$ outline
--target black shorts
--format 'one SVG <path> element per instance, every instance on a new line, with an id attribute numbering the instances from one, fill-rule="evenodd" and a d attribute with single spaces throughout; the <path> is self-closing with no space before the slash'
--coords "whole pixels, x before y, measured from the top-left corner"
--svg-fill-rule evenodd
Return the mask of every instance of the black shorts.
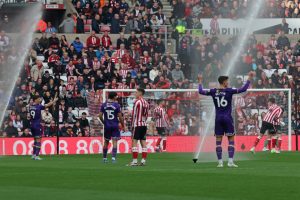
<path id="1" fill-rule="evenodd" d="M 166 134 L 166 128 L 164 127 L 156 127 L 158 135 L 161 136 L 165 136 Z"/>
<path id="2" fill-rule="evenodd" d="M 281 126 L 279 125 L 275 125 L 276 132 L 279 133 L 281 132 Z"/>
<path id="3" fill-rule="evenodd" d="M 261 134 L 265 134 L 266 132 L 267 130 L 269 134 L 276 134 L 276 129 L 274 125 L 270 123 L 263 121 L 262 124 L 260 131 Z"/>
<path id="4" fill-rule="evenodd" d="M 133 139 L 138 140 L 146 140 L 147 127 L 145 126 L 141 126 L 137 127 L 134 127 L 133 132 Z"/>

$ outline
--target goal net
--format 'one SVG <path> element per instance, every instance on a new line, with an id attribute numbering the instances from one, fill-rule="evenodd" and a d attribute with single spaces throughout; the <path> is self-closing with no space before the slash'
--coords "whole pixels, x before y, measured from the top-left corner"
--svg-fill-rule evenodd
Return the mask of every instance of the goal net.
<path id="1" fill-rule="evenodd" d="M 211 97 L 199 95 L 197 89 L 148 89 L 143 97 L 149 102 L 150 106 L 148 121 L 148 136 L 156 136 L 157 132 L 153 118 L 153 111 L 158 105 L 158 100 L 164 99 L 166 103 L 166 111 L 170 122 L 170 126 L 168 130 L 168 138 L 175 136 L 193 136 L 200 135 L 200 137 L 208 136 L 206 147 L 208 152 L 212 148 L 208 145 L 213 142 L 214 128 L 214 121 L 215 113 L 213 103 Z M 282 134 L 285 135 L 283 143 L 283 150 L 292 150 L 291 125 L 291 93 L 290 89 L 249 89 L 246 93 L 235 95 L 233 99 L 233 104 L 232 115 L 234 119 L 234 124 L 237 137 L 237 144 L 241 139 L 241 150 L 248 150 L 253 141 L 251 137 L 258 135 L 262 121 L 262 117 L 267 111 L 267 102 L 270 97 L 274 97 L 277 104 L 281 106 L 284 110 L 282 118 L 285 124 L 281 129 Z M 131 136 L 131 115 L 135 99 L 135 90 L 129 89 L 104 89 L 102 97 L 102 102 L 106 101 L 109 92 L 113 91 L 118 93 L 120 103 L 125 120 L 126 126 L 125 131 L 121 133 L 124 136 Z M 168 146 L 175 146 L 179 144 L 171 144 L 169 142 Z M 193 145 L 191 144 L 181 144 L 179 145 Z"/>

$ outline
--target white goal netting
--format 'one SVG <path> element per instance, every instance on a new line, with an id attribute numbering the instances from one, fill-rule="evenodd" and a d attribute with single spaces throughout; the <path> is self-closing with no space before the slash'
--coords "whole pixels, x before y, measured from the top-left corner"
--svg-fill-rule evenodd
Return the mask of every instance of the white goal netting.
<path id="1" fill-rule="evenodd" d="M 157 135 L 155 123 L 153 119 L 153 111 L 157 105 L 159 99 L 163 99 L 166 103 L 166 111 L 170 121 L 170 126 L 168 132 L 168 136 L 201 135 L 205 134 L 214 135 L 214 106 L 211 98 L 199 95 L 197 89 L 168 89 L 166 90 L 146 90 L 145 99 L 147 99 L 150 105 L 150 111 L 148 121 L 148 135 Z M 258 135 L 262 121 L 262 117 L 267 111 L 267 102 L 270 97 L 274 97 L 277 104 L 281 106 L 284 110 L 282 120 L 286 123 L 282 128 L 282 134 L 290 136 L 287 149 L 291 150 L 291 94 L 289 89 L 251 89 L 245 93 L 233 96 L 233 108 L 232 115 L 234 119 L 236 134 L 242 136 L 249 136 Z M 125 131 L 121 133 L 124 136 L 131 136 L 131 114 L 135 98 L 134 96 L 135 90 L 127 89 L 105 89 L 102 94 L 92 94 L 88 99 L 89 112 L 91 116 L 91 128 L 96 133 L 102 135 L 103 133 L 101 125 L 96 119 L 101 103 L 105 101 L 109 92 L 112 91 L 118 92 L 119 100 L 125 120 L 126 126 Z"/>

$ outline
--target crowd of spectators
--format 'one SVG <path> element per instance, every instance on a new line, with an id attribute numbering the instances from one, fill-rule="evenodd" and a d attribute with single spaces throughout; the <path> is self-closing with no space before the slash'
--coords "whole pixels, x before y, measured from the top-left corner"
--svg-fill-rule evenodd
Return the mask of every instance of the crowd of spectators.
<path id="1" fill-rule="evenodd" d="M 216 36 L 199 38 L 194 38 L 188 33 L 180 40 L 178 61 L 166 52 L 160 38 L 155 38 L 154 34 L 143 33 L 138 37 L 133 31 L 127 39 L 122 32 L 116 42 L 112 42 L 107 31 L 101 38 L 94 31 L 85 41 L 81 41 L 79 37 L 74 38 L 74 41 L 68 41 L 64 35 L 58 37 L 55 32 L 50 35 L 42 34 L 40 38 L 35 38 L 25 62 L 8 108 L 11 112 L 3 125 L 4 133 L 9 136 L 23 136 L 30 133 L 28 128 L 29 122 L 28 106 L 32 104 L 32 97 L 37 94 L 41 95 L 46 103 L 59 94 L 59 104 L 43 112 L 44 136 L 56 135 L 56 118 L 59 123 L 61 136 L 91 136 L 100 134 L 99 122 L 91 112 L 96 112 L 101 102 L 95 106 L 94 110 L 89 109 L 89 94 L 98 95 L 98 100 L 101 100 L 102 89 L 133 89 L 139 87 L 147 89 L 166 89 L 170 88 L 177 89 L 195 88 L 196 75 L 200 73 L 205 74 L 204 85 L 209 86 L 214 81 L 224 68 L 230 56 L 230 51 L 235 43 L 235 37 L 223 44 Z M 239 77 L 233 80 L 232 84 L 237 87 L 241 86 L 245 75 L 250 71 L 256 71 L 256 76 L 251 86 L 258 88 L 291 88 L 294 92 L 296 88 L 296 80 L 300 80 L 300 68 L 299 63 L 300 41 L 296 44 L 291 44 L 287 36 L 282 32 L 278 37 L 271 35 L 268 44 L 263 44 L 256 40 L 255 36 L 251 36 L 239 63 L 240 68 L 233 75 Z M 200 110 L 199 105 L 191 103 L 182 103 L 187 97 L 182 98 L 182 94 L 174 93 L 164 98 L 173 98 L 169 101 L 168 112 L 175 114 L 175 110 L 190 111 L 185 114 L 171 115 L 172 123 L 174 127 L 172 134 L 184 135 L 187 128 L 196 130 L 202 121 L 197 114 Z M 8 56 L 3 58 L 3 64 L 14 58 L 14 46 L 1 52 Z M 126 118 L 130 121 L 130 112 Z M 152 99 L 157 99 L 154 93 Z M 122 105 L 126 108 L 130 106 Z"/>
<path id="2" fill-rule="evenodd" d="M 85 25 L 90 26 L 92 30 L 98 33 L 102 32 L 106 30 L 114 34 L 119 34 L 120 32 L 129 33 L 133 31 L 137 33 L 148 32 L 157 32 L 165 30 L 160 26 L 166 24 L 166 17 L 162 11 L 163 6 L 160 0 L 140 1 L 111 0 L 101 1 L 96 1 L 88 0 L 84 1 L 80 0 L 72 0 L 73 3 L 77 12 L 73 14 L 68 14 L 68 17 L 60 24 L 59 28 L 63 28 L 64 33 L 85 33 Z"/>
<path id="3" fill-rule="evenodd" d="M 195 18 L 199 17 L 204 18 L 212 18 L 215 16 L 222 18 L 227 18 L 236 19 L 243 18 L 247 16 L 251 10 L 252 3 L 256 4 L 259 1 L 253 0 L 189 0 L 185 1 L 179 0 L 174 0 L 170 2 L 174 9 L 173 14 L 174 18 Z M 259 17 L 264 18 L 298 18 L 299 14 L 300 2 L 297 0 L 265 0 L 262 5 L 263 9 L 262 8 Z"/>

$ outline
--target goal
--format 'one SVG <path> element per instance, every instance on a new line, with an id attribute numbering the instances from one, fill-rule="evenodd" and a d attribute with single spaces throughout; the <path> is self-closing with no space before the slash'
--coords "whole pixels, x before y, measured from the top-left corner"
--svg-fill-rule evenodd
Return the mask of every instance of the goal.
<path id="1" fill-rule="evenodd" d="M 150 103 L 150 108 L 148 120 L 148 135 L 157 135 L 155 124 L 153 121 L 153 111 L 157 104 L 158 100 L 165 99 L 167 112 L 170 121 L 169 136 L 182 136 L 187 135 L 191 136 L 195 135 L 206 136 L 213 136 L 214 132 L 214 118 L 215 113 L 213 103 L 210 97 L 199 95 L 197 89 L 147 89 L 144 98 Z M 267 102 L 268 98 L 273 97 L 276 99 L 276 103 L 284 109 L 284 113 L 282 119 L 286 124 L 282 127 L 282 132 L 287 139 L 285 144 L 282 150 L 292 150 L 291 110 L 291 89 L 250 89 L 245 93 L 234 95 L 233 102 L 233 110 L 232 115 L 234 119 L 235 128 L 237 136 L 256 136 L 259 132 L 262 121 L 262 116 L 267 112 Z M 105 102 L 107 98 L 108 93 L 112 91 L 117 92 L 119 97 L 120 97 L 119 102 L 121 105 L 126 124 L 125 131 L 121 134 L 124 136 L 131 136 L 131 115 L 135 97 L 134 98 L 135 89 L 103 89 L 102 101 Z"/>

